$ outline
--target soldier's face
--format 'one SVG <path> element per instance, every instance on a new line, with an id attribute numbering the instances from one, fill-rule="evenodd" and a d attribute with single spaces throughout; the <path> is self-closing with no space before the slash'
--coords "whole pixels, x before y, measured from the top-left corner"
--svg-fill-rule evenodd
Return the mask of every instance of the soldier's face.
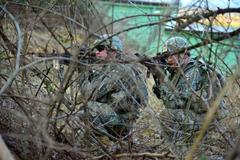
<path id="1" fill-rule="evenodd" d="M 174 66 L 174 67 L 177 66 L 184 64 L 187 64 L 189 61 L 189 56 L 185 54 L 179 54 L 177 55 L 173 55 L 168 57 L 167 62 L 168 64 Z"/>
<path id="2" fill-rule="evenodd" d="M 176 66 L 178 63 L 178 55 L 172 55 L 174 56 L 169 56 L 167 60 L 167 63 L 170 65 Z"/>
<path id="3" fill-rule="evenodd" d="M 106 50 L 105 46 L 101 45 L 96 47 L 97 51 L 95 53 L 96 57 L 102 59 L 106 59 L 108 55 L 107 52 L 107 48 Z"/>
<path id="4" fill-rule="evenodd" d="M 97 51 L 95 53 L 96 57 L 102 59 L 107 60 L 111 60 L 115 58 L 117 54 L 117 51 L 113 49 L 104 47 L 105 46 L 98 46 L 96 47 Z"/>

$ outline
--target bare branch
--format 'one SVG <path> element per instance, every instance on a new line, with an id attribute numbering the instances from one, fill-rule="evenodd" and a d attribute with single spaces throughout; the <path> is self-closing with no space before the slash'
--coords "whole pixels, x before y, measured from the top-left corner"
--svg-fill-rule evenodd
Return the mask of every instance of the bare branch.
<path id="1" fill-rule="evenodd" d="M 9 77 L 7 81 L 1 89 L 0 92 L 0 97 L 4 91 L 5 91 L 15 78 L 16 77 L 19 70 L 20 64 L 20 58 L 22 46 L 23 44 L 22 35 L 19 24 L 18 23 L 13 15 L 9 12 L 4 7 L 0 6 L 5 12 L 6 13 L 7 13 L 14 23 L 15 25 L 18 36 L 17 51 L 16 56 L 16 60 L 15 69 L 11 76 Z"/>
<path id="2" fill-rule="evenodd" d="M 14 157 L 13 156 L 4 142 L 1 136 L 0 137 L 0 159 L 3 160 L 14 160 Z"/>

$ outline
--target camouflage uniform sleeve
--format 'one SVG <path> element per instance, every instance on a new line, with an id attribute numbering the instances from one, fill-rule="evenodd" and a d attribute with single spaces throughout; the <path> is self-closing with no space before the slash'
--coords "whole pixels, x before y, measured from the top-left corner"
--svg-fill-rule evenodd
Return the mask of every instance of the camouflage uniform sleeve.
<path id="1" fill-rule="evenodd" d="M 106 68 L 103 69 L 95 70 L 90 73 L 92 74 L 85 74 L 81 75 L 80 86 L 79 91 L 84 95 L 86 95 L 85 98 L 90 100 L 92 101 L 96 101 L 102 103 L 109 103 L 109 101 L 112 101 L 112 96 L 110 96 L 114 93 L 118 93 L 120 90 L 118 86 L 117 88 L 117 79 L 120 77 L 115 72 Z M 124 97 L 124 94 L 123 96 L 121 92 L 119 97 L 118 95 L 118 99 L 120 97 Z"/>
<path id="2" fill-rule="evenodd" d="M 155 85 L 153 88 L 154 93 L 161 99 L 163 100 L 166 108 L 177 109 L 182 109 L 188 107 L 188 102 L 191 101 L 193 102 L 200 98 L 195 95 L 195 91 L 198 91 L 203 83 L 204 78 L 203 78 L 199 72 L 198 68 L 193 67 L 185 72 L 183 76 L 182 74 L 177 81 L 176 85 L 174 87 L 173 84 L 174 82 L 168 80 L 164 82 L 157 86 Z"/>
<path id="3" fill-rule="evenodd" d="M 163 83 L 159 86 L 155 86 L 154 88 L 155 92 L 158 92 L 158 97 L 163 100 L 166 108 L 174 109 L 178 109 L 183 108 L 185 103 L 184 103 L 186 99 L 188 96 L 188 94 L 187 93 L 183 95 L 184 94 L 180 94 L 177 90 L 174 90 L 170 88 L 168 83 Z"/>
<path id="4" fill-rule="evenodd" d="M 91 116 L 95 118 L 96 124 L 101 124 L 116 125 L 121 123 L 121 121 L 118 115 L 114 111 L 111 107 L 111 106 L 105 103 L 102 103 L 94 101 L 89 101 L 87 104 L 87 109 Z"/>
<path id="5" fill-rule="evenodd" d="M 91 70 L 91 72 L 87 73 L 89 72 L 82 73 L 79 79 L 79 90 L 81 97 L 85 103 L 84 108 L 84 114 L 97 130 L 103 132 L 107 133 L 107 131 L 105 127 L 108 127 L 117 125 L 122 124 L 122 121 L 118 114 L 115 111 L 112 105 L 113 100 L 117 101 L 125 96 L 122 92 L 120 93 L 116 91 L 114 76 L 113 79 L 109 73 L 108 75 L 108 71 L 109 70 L 103 71 L 107 73 L 102 73 L 101 70 Z"/>

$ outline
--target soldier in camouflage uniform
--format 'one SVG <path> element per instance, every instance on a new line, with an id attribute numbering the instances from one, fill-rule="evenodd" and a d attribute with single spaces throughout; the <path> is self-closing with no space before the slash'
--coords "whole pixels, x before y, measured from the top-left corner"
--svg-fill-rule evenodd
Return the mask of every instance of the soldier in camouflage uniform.
<path id="1" fill-rule="evenodd" d="M 188 45 L 186 39 L 182 37 L 171 37 L 166 43 L 167 51 L 171 54 L 180 50 L 184 53 L 170 56 L 166 59 L 166 64 L 167 66 L 165 72 L 164 79 L 158 80 L 155 79 L 156 84 L 153 87 L 153 91 L 159 99 L 162 99 L 165 107 L 161 113 L 161 118 L 162 132 L 170 142 L 176 142 L 185 143 L 191 142 L 194 135 L 200 128 L 202 124 L 201 123 L 207 111 L 211 104 L 216 98 L 217 94 L 220 93 L 222 87 L 224 83 L 224 78 L 212 68 L 202 61 L 190 58 L 190 53 L 185 49 Z M 219 107 L 217 115 L 217 119 L 220 119 L 227 115 L 227 110 L 225 106 L 223 100 Z"/>
<path id="2" fill-rule="evenodd" d="M 147 106 L 148 97 L 147 88 L 143 73 L 139 70 L 137 65 L 133 64 L 125 63 L 125 64 L 116 62 L 117 59 L 121 61 L 124 57 L 123 52 L 123 46 L 121 40 L 116 36 L 109 39 L 107 35 L 102 35 L 100 39 L 95 42 L 97 51 L 96 52 L 96 57 L 105 61 L 103 62 L 107 62 L 101 66 L 93 66 L 89 72 L 85 72 L 81 77 L 80 84 L 80 90 L 84 98 L 87 99 L 87 104 L 85 108 L 85 112 L 90 123 L 96 132 L 107 135 L 111 138 L 122 138 L 127 137 L 130 132 L 132 128 L 134 123 L 138 117 L 140 108 Z"/>

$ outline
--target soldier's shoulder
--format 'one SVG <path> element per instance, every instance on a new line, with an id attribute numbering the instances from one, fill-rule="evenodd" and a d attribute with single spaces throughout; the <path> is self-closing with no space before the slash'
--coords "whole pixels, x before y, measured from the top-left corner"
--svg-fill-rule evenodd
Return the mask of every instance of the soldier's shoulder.
<path id="1" fill-rule="evenodd" d="M 209 63 L 205 61 L 201 58 L 191 58 L 189 62 L 186 66 L 186 68 L 185 66 L 186 70 L 194 68 L 198 68 L 200 70 L 214 70 L 210 65 Z"/>

